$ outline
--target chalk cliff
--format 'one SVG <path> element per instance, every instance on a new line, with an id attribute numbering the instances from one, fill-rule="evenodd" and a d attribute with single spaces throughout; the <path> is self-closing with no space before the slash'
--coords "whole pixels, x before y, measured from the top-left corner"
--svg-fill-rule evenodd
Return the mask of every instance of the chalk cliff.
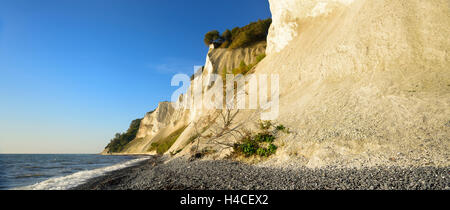
<path id="1" fill-rule="evenodd" d="M 140 127 L 135 139 L 126 146 L 122 153 L 127 154 L 151 154 L 156 152 L 151 150 L 151 144 L 165 138 L 177 130 L 186 127 L 186 131 L 178 138 L 178 142 L 188 141 L 193 131 L 193 127 L 188 125 L 197 120 L 203 115 L 207 115 L 208 112 L 204 113 L 204 111 L 199 109 L 176 109 L 171 102 L 160 102 L 156 110 L 155 110 L 146 114 L 141 122 Z M 257 56 L 265 53 L 266 45 L 265 41 L 250 47 L 235 49 L 226 49 L 222 48 L 210 49 L 207 55 L 204 67 L 201 71 L 203 79 L 208 80 L 212 74 L 220 74 L 225 68 L 230 74 L 232 69 L 237 68 L 241 62 L 245 62 L 247 64 L 255 63 Z M 181 96 L 176 103 L 181 104 L 183 103 Z M 188 101 L 193 102 L 192 97 Z M 176 143 L 174 146 L 178 145 L 180 143 Z M 107 150 L 102 153 L 106 154 Z"/>
<path id="2" fill-rule="evenodd" d="M 250 64 L 255 56 L 265 49 L 267 57 L 253 69 L 256 74 L 278 74 L 280 78 L 280 105 L 279 116 L 276 122 L 285 125 L 292 132 L 277 139 L 278 152 L 262 164 L 287 167 L 292 165 L 314 167 L 330 165 L 358 167 L 380 165 L 421 166 L 425 165 L 446 166 L 450 165 L 450 59 L 448 53 L 450 49 L 450 12 L 448 0 L 319 0 L 269 0 L 273 21 L 268 35 L 266 48 L 250 49 L 238 49 L 234 51 L 215 49 L 209 52 L 203 73 L 205 77 L 224 68 L 231 69 L 243 59 Z M 151 142 L 168 135 L 176 129 L 186 128 L 167 153 L 188 154 L 193 145 L 189 140 L 194 133 L 195 123 L 209 116 L 210 112 L 188 110 L 176 111 L 163 103 L 155 112 L 146 116 L 142 122 L 136 142 L 142 142 L 139 147 L 131 146 L 127 152 L 145 152 Z M 240 112 L 236 118 L 252 128 L 251 124 L 258 120 L 257 110 Z M 224 153 L 220 151 L 211 158 L 222 158 Z"/>
<path id="3" fill-rule="evenodd" d="M 444 0 L 423 1 L 417 0 L 356 0 L 338 1 L 290 0 L 284 1 L 270 0 L 273 20 L 268 39 L 267 57 L 257 68 L 257 73 L 271 73 L 280 75 L 280 121 L 284 124 L 295 128 L 295 133 L 283 140 L 284 146 L 271 161 L 276 165 L 290 160 L 310 166 L 336 165 L 353 166 L 367 166 L 379 164 L 394 165 L 448 165 L 450 148 L 450 78 L 449 59 L 450 39 L 446 38 L 450 31 L 449 2 Z"/>

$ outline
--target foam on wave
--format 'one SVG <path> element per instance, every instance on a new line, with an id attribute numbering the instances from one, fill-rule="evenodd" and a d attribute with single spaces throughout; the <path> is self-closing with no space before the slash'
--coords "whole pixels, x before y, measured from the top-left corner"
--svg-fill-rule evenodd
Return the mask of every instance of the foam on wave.
<path id="1" fill-rule="evenodd" d="M 147 157 L 135 159 L 125 162 L 110 166 L 91 170 L 83 171 L 78 172 L 67 176 L 51 178 L 47 180 L 28 186 L 16 188 L 12 190 L 65 190 L 70 189 L 84 183 L 88 180 L 105 174 L 112 171 L 119 170 L 124 168 L 129 167 L 141 161 L 149 159 L 150 158 Z"/>

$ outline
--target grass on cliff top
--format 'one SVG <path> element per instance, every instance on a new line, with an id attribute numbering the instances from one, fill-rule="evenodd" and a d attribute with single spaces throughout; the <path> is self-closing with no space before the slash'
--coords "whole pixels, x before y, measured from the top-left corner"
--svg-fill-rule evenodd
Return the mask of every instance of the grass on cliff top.
<path id="1" fill-rule="evenodd" d="M 176 141 L 186 128 L 187 127 L 183 127 L 179 129 L 171 133 L 171 134 L 164 138 L 159 140 L 156 142 L 152 143 L 148 151 L 155 151 L 159 154 L 163 154 L 169 150 L 170 148 Z"/>

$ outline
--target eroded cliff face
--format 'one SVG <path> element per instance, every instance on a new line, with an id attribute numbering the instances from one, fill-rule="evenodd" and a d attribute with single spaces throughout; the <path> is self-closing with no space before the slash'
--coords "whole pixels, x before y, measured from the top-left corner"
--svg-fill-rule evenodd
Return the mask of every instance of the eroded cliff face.
<path id="1" fill-rule="evenodd" d="M 268 43 L 266 54 L 270 54 L 275 52 L 279 52 L 287 46 L 295 37 L 299 35 L 298 29 L 301 25 L 301 19 L 312 18 L 330 13 L 336 8 L 348 6 L 355 1 L 353 0 L 282 0 L 284 1 L 276 0 L 269 0 L 272 17 L 272 23 L 267 41 Z"/>
<path id="2" fill-rule="evenodd" d="M 450 49 L 450 12 L 448 0 L 319 0 L 269 0 L 273 18 L 267 42 L 266 58 L 253 69 L 256 74 L 278 74 L 280 78 L 279 118 L 273 122 L 290 128 L 291 133 L 279 137 L 275 142 L 279 147 L 276 154 L 261 164 L 279 167 L 298 166 L 319 167 L 323 166 L 364 167 L 381 165 L 392 166 L 448 166 L 450 153 L 450 59 L 448 53 Z M 150 114 L 139 133 L 141 138 L 136 140 L 136 145 L 141 144 L 140 151 L 146 151 L 150 143 L 181 127 L 187 127 L 168 152 L 180 152 L 176 155 L 188 155 L 195 146 L 189 139 L 195 132 L 195 125 L 211 113 L 201 110 L 161 111 L 171 119 L 158 119 L 158 114 Z M 243 59 L 250 64 L 254 54 L 259 54 L 261 49 L 242 50 L 230 52 L 216 49 L 210 51 L 202 75 L 208 79 L 212 73 L 221 71 L 226 65 L 229 71 Z M 246 110 L 236 116 L 236 122 L 244 122 L 249 130 L 259 119 L 258 110 Z M 221 149 L 211 156 L 216 159 L 224 156 Z"/>
<path id="3" fill-rule="evenodd" d="M 169 135 L 178 129 L 186 127 L 185 132 L 183 132 L 174 145 L 174 149 L 169 151 L 178 150 L 179 146 L 184 144 L 193 134 L 194 130 L 193 124 L 203 116 L 208 114 L 207 110 L 191 108 L 193 101 L 192 95 L 185 99 L 186 95 L 181 95 L 175 105 L 170 102 L 162 102 L 158 105 L 157 109 L 152 112 L 147 113 L 141 122 L 141 124 L 135 140 L 128 144 L 122 153 L 129 154 L 133 154 L 154 153 L 154 151 L 149 151 L 151 144 Z M 209 50 L 204 67 L 201 74 L 204 80 L 209 81 L 213 74 L 218 74 L 225 69 L 229 72 L 233 69 L 239 66 L 242 61 L 248 64 L 256 62 L 256 57 L 264 53 L 266 48 L 266 43 L 263 42 L 248 48 L 232 49 L 224 49 L 218 48 Z M 187 108 L 177 109 L 181 106 L 189 107 Z M 204 88 L 205 94 L 210 90 Z M 192 91 L 192 83 L 188 91 Z"/>
<path id="4" fill-rule="evenodd" d="M 141 122 L 141 124 L 138 132 L 136 138 L 143 138 L 147 136 L 154 135 L 159 132 L 161 128 L 166 127 L 171 121 L 174 110 L 173 106 L 171 106 L 169 102 L 164 102 L 160 103 L 155 111 L 146 114 L 146 115 Z"/>
<path id="5" fill-rule="evenodd" d="M 256 62 L 256 57 L 260 55 L 265 53 L 266 47 L 267 46 L 266 42 L 261 42 L 251 47 L 245 48 L 232 49 L 228 49 L 218 48 L 209 50 L 203 70 L 202 74 L 202 78 L 206 84 L 213 84 L 212 79 L 214 74 L 220 75 L 225 69 L 229 75 L 232 73 L 232 69 L 239 67 L 240 63 L 243 62 L 247 64 L 251 64 Z M 191 114 L 190 118 L 191 122 L 197 120 L 205 114 L 202 109 L 191 109 Z M 205 85 L 204 88 L 205 95 L 207 95 L 209 90 Z M 191 103 L 193 102 L 192 98 L 187 100 L 187 101 Z M 190 88 L 191 93 L 192 91 L 192 84 Z"/>
<path id="6" fill-rule="evenodd" d="M 443 0 L 424 1 L 416 0 L 356 0 L 352 1 L 270 0 L 273 20 L 268 40 L 267 57 L 257 68 L 257 73 L 275 73 L 280 75 L 280 122 L 295 130 L 292 135 L 282 140 L 284 146 L 271 161 L 279 165 L 291 161 L 313 167 L 328 165 L 351 166 L 395 165 L 403 166 L 414 165 L 449 165 L 450 139 L 450 108 L 450 61 L 448 53 L 450 49 L 450 41 L 447 37 L 450 32 L 449 1 Z"/>

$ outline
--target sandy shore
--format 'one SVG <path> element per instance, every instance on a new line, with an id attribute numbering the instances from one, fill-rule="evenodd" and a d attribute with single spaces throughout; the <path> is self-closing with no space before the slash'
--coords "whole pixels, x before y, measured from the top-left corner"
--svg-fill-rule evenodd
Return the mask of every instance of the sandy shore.
<path id="1" fill-rule="evenodd" d="M 287 170 L 259 167 L 228 161 L 190 161 L 182 159 L 176 159 L 163 164 L 158 156 L 142 162 L 137 165 L 110 173 L 90 180 L 86 183 L 73 189 L 76 190 L 335 190 L 346 189 L 365 190 L 369 189 L 390 190 L 416 190 L 420 189 L 435 190 L 450 190 L 450 168 L 423 167 L 404 169 L 396 167 L 383 167 L 359 169 L 326 168 L 314 169 L 307 168 Z"/>

